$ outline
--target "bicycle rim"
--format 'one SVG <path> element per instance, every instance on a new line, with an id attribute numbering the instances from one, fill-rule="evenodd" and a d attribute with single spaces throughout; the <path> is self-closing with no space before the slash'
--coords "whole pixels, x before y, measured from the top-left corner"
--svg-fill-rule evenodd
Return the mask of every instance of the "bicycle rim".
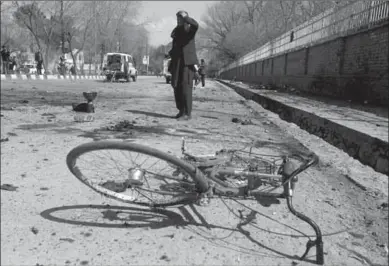
<path id="1" fill-rule="evenodd" d="M 208 185 L 206 180 L 201 176 L 196 175 L 196 168 L 189 164 L 173 156 L 158 150 L 145 146 L 137 144 L 113 141 L 100 141 L 80 145 L 68 153 L 67 160 L 67 164 L 70 171 L 83 183 L 97 192 L 107 197 L 115 199 L 123 202 L 153 207 L 166 206 L 195 201 L 199 192 L 207 191 Z M 175 175 L 176 169 L 180 169 L 180 175 Z"/>

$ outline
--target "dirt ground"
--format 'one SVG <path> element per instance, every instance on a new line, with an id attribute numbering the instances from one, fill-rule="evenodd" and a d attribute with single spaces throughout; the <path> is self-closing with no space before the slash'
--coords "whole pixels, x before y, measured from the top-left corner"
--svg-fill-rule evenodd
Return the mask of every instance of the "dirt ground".
<path id="1" fill-rule="evenodd" d="M 314 220 L 324 233 L 325 265 L 388 265 L 388 196 L 387 177 L 373 171 L 327 143 L 289 123 L 252 102 L 245 100 L 230 89 L 213 81 L 208 81 L 206 88 L 194 90 L 193 120 L 179 122 L 170 117 L 177 113 L 170 85 L 166 84 L 163 78 L 141 77 L 136 83 L 104 83 L 100 81 L 31 81 L 13 80 L 1 81 L 1 185 L 10 184 L 18 188 L 14 191 L 1 190 L 1 265 L 313 265 L 315 250 L 311 250 L 306 262 L 299 261 L 296 257 L 304 252 L 308 236 L 314 236 L 313 230 L 291 214 L 283 200 L 270 202 L 228 199 L 213 199 L 209 206 L 187 205 L 157 210 L 128 205 L 102 197 L 77 180 L 68 170 L 65 161 L 67 153 L 79 144 L 101 139 L 132 140 L 137 143 L 145 144 L 179 156 L 182 136 L 188 138 L 188 150 L 195 154 L 212 153 L 222 148 L 236 148 L 258 140 L 266 142 L 276 150 L 310 149 L 320 157 L 320 164 L 301 174 L 294 200 L 295 207 Z M 82 91 L 97 91 L 95 121 L 77 124 L 71 109 L 72 103 L 83 102 Z M 127 132 L 111 132 L 103 129 L 124 120 L 136 121 L 136 126 Z M 359 187 L 352 180 L 371 179 L 371 186 Z M 249 119 L 254 123 L 248 126 L 232 122 L 232 118 Z M 383 186 L 377 188 L 377 181 Z"/>

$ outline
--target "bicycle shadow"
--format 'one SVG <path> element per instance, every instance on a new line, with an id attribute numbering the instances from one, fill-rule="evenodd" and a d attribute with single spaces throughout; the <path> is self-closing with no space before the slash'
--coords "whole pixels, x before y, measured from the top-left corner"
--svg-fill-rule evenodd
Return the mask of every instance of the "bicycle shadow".
<path id="1" fill-rule="evenodd" d="M 54 222 L 77 225 L 89 226 L 105 228 L 117 228 L 119 229 L 138 228 L 161 229 L 169 227 L 173 227 L 186 229 L 210 242 L 221 241 L 215 244 L 231 250 L 251 255 L 284 258 L 294 260 L 298 259 L 298 256 L 293 256 L 265 245 L 251 236 L 250 233 L 244 226 L 249 225 L 253 226 L 252 219 L 256 215 L 261 215 L 290 228 L 292 227 L 260 213 L 254 210 L 245 218 L 241 218 L 239 223 L 235 226 L 228 227 L 209 223 L 193 204 L 183 205 L 177 208 L 180 213 L 171 210 L 163 209 L 152 209 L 133 207 L 102 205 L 78 205 L 57 207 L 45 210 L 40 214 L 43 218 Z M 209 230 L 214 229 L 221 229 L 231 233 L 239 233 L 243 235 L 251 242 L 267 252 L 259 252 L 258 250 L 240 245 L 234 242 L 230 242 L 225 239 L 228 237 L 218 237 L 210 235 Z M 56 212 L 71 211 L 72 215 L 78 209 L 87 217 L 89 212 L 97 211 L 101 217 L 103 222 L 81 221 L 70 218 L 63 218 L 55 215 Z M 310 237 L 301 232 L 297 235 L 284 234 L 270 231 L 255 225 L 254 228 L 270 233 L 291 237 Z M 307 258 L 303 261 L 314 263 L 314 261 Z M 192 211 L 193 215 L 189 212 L 188 208 Z M 195 221 L 197 217 L 199 222 Z"/>
<path id="2" fill-rule="evenodd" d="M 40 213 L 43 218 L 55 222 L 76 225 L 88 226 L 106 228 L 145 228 L 158 229 L 173 226 L 177 227 L 186 225 L 187 223 L 182 217 L 182 216 L 172 211 L 161 209 L 151 209 L 132 207 L 101 205 L 77 205 L 57 207 L 46 210 Z M 97 210 L 101 213 L 104 220 L 121 222 L 123 223 L 117 224 L 102 222 L 82 221 L 58 217 L 52 214 L 57 212 L 61 212 L 70 210 L 74 212 L 77 209 L 81 210 L 84 214 L 92 210 Z"/>

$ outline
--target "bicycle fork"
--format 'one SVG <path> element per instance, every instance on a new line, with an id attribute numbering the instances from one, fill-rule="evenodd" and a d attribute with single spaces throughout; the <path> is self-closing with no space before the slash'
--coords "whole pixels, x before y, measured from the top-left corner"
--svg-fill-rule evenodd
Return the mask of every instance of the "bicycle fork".
<path id="1" fill-rule="evenodd" d="M 304 253 L 299 259 L 302 260 L 306 257 L 312 247 L 316 246 L 316 264 L 320 265 L 324 265 L 324 255 L 323 246 L 322 235 L 321 231 L 319 227 L 313 220 L 301 213 L 295 210 L 292 203 L 293 192 L 295 185 L 297 181 L 297 177 L 293 177 L 284 187 L 284 192 L 289 210 L 296 216 L 310 225 L 314 229 L 316 236 L 316 240 L 308 240 L 306 245 L 306 249 Z"/>

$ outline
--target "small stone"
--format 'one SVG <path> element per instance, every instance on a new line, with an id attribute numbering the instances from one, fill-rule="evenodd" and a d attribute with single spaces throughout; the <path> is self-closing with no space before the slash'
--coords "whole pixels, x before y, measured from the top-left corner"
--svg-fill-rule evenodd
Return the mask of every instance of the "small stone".
<path id="1" fill-rule="evenodd" d="M 35 235 L 39 233 L 37 232 L 39 232 L 37 228 L 33 227 L 29 230 L 31 230 L 31 233 L 32 231 Z"/>
<path id="2" fill-rule="evenodd" d="M 167 255 L 162 255 L 160 258 L 160 260 L 169 261 L 170 261 L 170 260 Z"/>

